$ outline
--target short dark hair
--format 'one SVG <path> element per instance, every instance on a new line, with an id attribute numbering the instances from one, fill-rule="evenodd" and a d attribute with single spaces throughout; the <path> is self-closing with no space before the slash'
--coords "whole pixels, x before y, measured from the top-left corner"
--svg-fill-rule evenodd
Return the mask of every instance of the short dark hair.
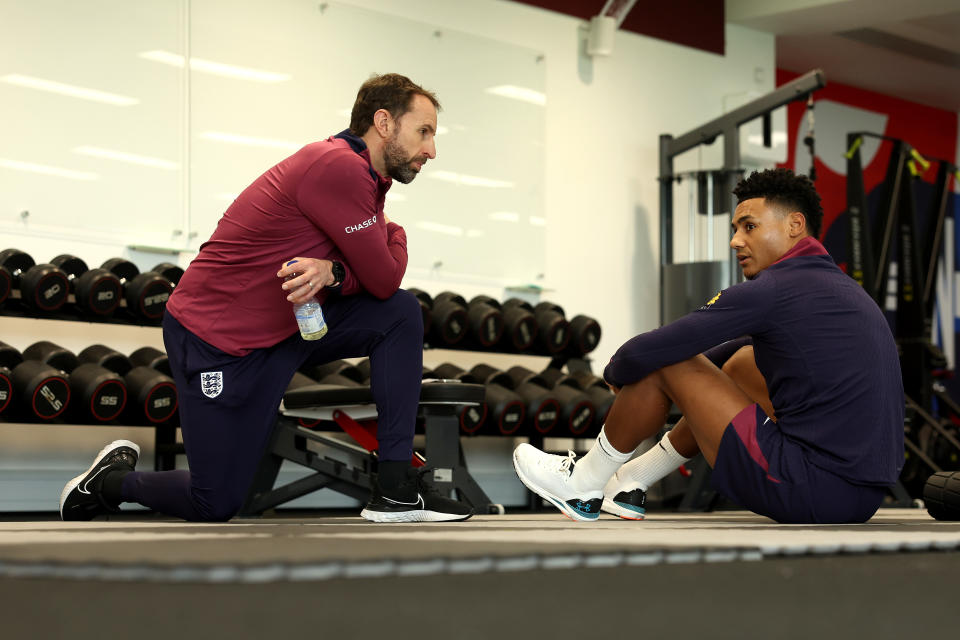
<path id="1" fill-rule="evenodd" d="M 414 83 L 403 75 L 391 73 L 381 75 L 375 74 L 363 84 L 359 90 L 351 113 L 350 130 L 354 135 L 363 136 L 373 124 L 373 115 L 380 109 L 386 109 L 395 120 L 410 110 L 413 97 L 419 94 L 429 99 L 438 111 L 440 104 L 435 94 Z"/>
<path id="2" fill-rule="evenodd" d="M 760 171 L 755 171 L 748 177 L 741 180 L 736 186 L 733 191 L 738 203 L 755 198 L 763 198 L 771 205 L 803 213 L 805 217 L 808 231 L 815 238 L 819 237 L 823 216 L 820 197 L 812 181 L 806 175 L 797 175 L 785 167 Z"/>

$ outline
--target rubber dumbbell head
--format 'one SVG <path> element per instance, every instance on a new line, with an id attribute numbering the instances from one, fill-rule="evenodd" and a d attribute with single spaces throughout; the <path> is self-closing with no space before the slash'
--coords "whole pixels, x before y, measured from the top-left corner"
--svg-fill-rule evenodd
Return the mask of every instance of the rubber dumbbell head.
<path id="1" fill-rule="evenodd" d="M 145 421 L 149 423 L 156 424 L 168 421 L 176 414 L 178 404 L 176 386 L 171 378 L 149 367 L 141 366 L 130 369 L 124 378 L 130 396 L 128 413 L 136 422 Z M 217 384 L 215 379 L 203 384 L 210 389 L 212 395 Z"/>
<path id="2" fill-rule="evenodd" d="M 502 306 L 505 327 L 504 336 L 504 346 L 515 351 L 522 352 L 531 349 L 539 333 L 539 329 L 530 304 L 517 298 L 511 298 L 504 302 Z"/>
<path id="3" fill-rule="evenodd" d="M 121 353 L 103 344 L 96 344 L 89 346 L 78 353 L 77 358 L 82 363 L 88 362 L 97 364 L 124 377 L 133 367 L 133 365 L 128 357 Z"/>
<path id="4" fill-rule="evenodd" d="M 960 471 L 947 471 L 933 474 L 927 480 L 923 489 L 923 497 L 924 503 L 930 516 L 937 520 L 952 521 L 960 520 Z"/>
<path id="5" fill-rule="evenodd" d="M 576 355 L 584 355 L 593 351 L 599 343 L 601 336 L 601 329 L 599 324 L 594 318 L 584 315 L 577 315 L 569 322 L 569 331 L 570 337 L 567 350 Z"/>
<path id="6" fill-rule="evenodd" d="M 486 399 L 478 405 L 464 405 L 458 409 L 458 414 L 461 432 L 471 435 L 479 434 L 485 425 L 490 414 L 490 408 Z M 451 363 L 444 363 L 429 371 L 430 378 L 442 380 L 457 380 L 461 382 L 473 384 L 483 384 L 483 381 L 478 379 L 469 372 Z"/>
<path id="7" fill-rule="evenodd" d="M 184 269 L 177 265 L 169 262 L 163 262 L 154 266 L 150 271 L 157 273 L 166 279 L 175 287 L 177 285 L 184 274 Z"/>
<path id="8" fill-rule="evenodd" d="M 67 302 L 69 293 L 69 280 L 66 274 L 53 264 L 34 264 L 33 258 L 18 249 L 7 249 L 0 253 L 0 263 L 10 270 L 14 287 L 19 289 L 22 302 L 32 309 L 47 312 L 57 311 Z"/>
<path id="9" fill-rule="evenodd" d="M 70 373 L 69 382 L 73 398 L 71 405 L 73 414 L 84 417 L 90 417 L 99 422 L 107 422 L 118 418 L 125 408 L 127 400 L 127 392 L 124 380 L 117 374 L 93 363 L 80 364 Z"/>
<path id="10" fill-rule="evenodd" d="M 1 341 L 0 342 L 0 413 L 9 408 L 13 397 L 12 370 L 23 361 L 22 354 L 15 348 Z"/>
<path id="11" fill-rule="evenodd" d="M 474 298 L 470 303 L 466 305 L 468 322 L 473 340 L 483 348 L 491 348 L 499 343 L 504 333 L 504 316 L 496 302 L 492 304 L 486 299 Z"/>
<path id="12" fill-rule="evenodd" d="M 70 387 L 64 374 L 51 366 L 38 360 L 25 360 L 13 369 L 11 377 L 16 401 L 20 409 L 20 413 L 31 419 L 51 420 L 62 414 L 67 408 L 70 398 Z"/>
<path id="13" fill-rule="evenodd" d="M 84 311 L 101 316 L 108 316 L 114 313 L 121 301 L 122 289 L 120 280 L 115 274 L 103 268 L 89 269 L 83 260 L 69 254 L 61 254 L 52 259 L 51 263 L 57 266 L 67 274 L 76 304 Z"/>
<path id="14" fill-rule="evenodd" d="M 534 307 L 534 313 L 539 329 L 539 345 L 541 350 L 549 354 L 555 354 L 563 351 L 567 346 L 570 339 L 569 323 L 565 318 L 563 309 L 554 303 L 546 302 L 541 302 Z"/>
<path id="15" fill-rule="evenodd" d="M 588 396 L 584 393 L 576 379 L 553 367 L 549 367 L 539 374 L 551 387 L 561 406 L 561 423 L 572 436 L 579 437 L 585 435 L 593 426 L 596 410 L 595 406 Z"/>
<path id="16" fill-rule="evenodd" d="M 438 340 L 437 346 L 454 346 L 460 343 L 467 334 L 469 323 L 464 299 L 456 294 L 449 292 L 444 292 L 434 298 L 432 308 L 432 333 Z"/>
<path id="17" fill-rule="evenodd" d="M 5 265 L 0 265 L 0 307 L 2 307 L 8 298 L 13 288 L 13 278 L 9 269 Z"/>
<path id="18" fill-rule="evenodd" d="M 336 360 L 327 363 L 307 365 L 301 367 L 300 372 L 318 381 L 330 375 L 339 375 L 350 380 L 355 383 L 365 383 L 364 374 L 355 366 L 343 360 Z"/>
<path id="19" fill-rule="evenodd" d="M 124 293 L 127 309 L 138 318 L 153 322 L 161 319 L 168 299 L 173 289 L 171 282 L 159 274 L 151 271 L 140 273 L 138 268 L 131 262 L 122 258 L 112 258 L 103 263 L 102 267 L 110 271 L 120 278 Z"/>
<path id="20" fill-rule="evenodd" d="M 146 366 L 156 370 L 168 376 L 172 376 L 171 370 L 168 357 L 165 352 L 150 346 L 144 346 L 132 352 L 129 357 L 130 364 L 133 366 Z"/>

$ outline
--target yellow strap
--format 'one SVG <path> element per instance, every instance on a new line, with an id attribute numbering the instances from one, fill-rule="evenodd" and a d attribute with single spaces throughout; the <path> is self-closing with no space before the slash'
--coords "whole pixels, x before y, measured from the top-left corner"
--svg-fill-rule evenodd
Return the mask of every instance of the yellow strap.
<path id="1" fill-rule="evenodd" d="M 923 167 L 923 171 L 926 171 L 930 166 L 930 162 L 923 158 L 921 154 L 915 149 L 911 149 L 910 153 L 916 161 Z"/>
<path id="2" fill-rule="evenodd" d="M 854 154 L 862 143 L 862 136 L 858 136 L 851 145 L 845 155 L 846 159 L 852 159 Z"/>

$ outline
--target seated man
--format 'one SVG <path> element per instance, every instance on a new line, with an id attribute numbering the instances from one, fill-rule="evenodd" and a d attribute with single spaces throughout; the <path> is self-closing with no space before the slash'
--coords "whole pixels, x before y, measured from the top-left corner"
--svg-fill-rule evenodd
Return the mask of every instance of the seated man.
<path id="1" fill-rule="evenodd" d="M 903 431 L 904 398 L 896 345 L 881 310 L 859 285 L 839 269 L 816 238 L 823 215 L 819 198 L 810 180 L 782 168 L 755 173 L 738 184 L 731 243 L 747 281 L 727 288 L 701 308 L 664 327 L 632 338 L 614 354 L 603 376 L 618 395 L 596 443 L 584 457 L 548 455 L 525 443 L 514 451 L 514 466 L 523 483 L 575 520 L 594 520 L 602 509 L 624 517 L 643 519 L 643 490 L 700 451 L 713 469 L 712 484 L 718 492 L 745 508 L 783 523 L 838 523 L 867 521 L 881 504 L 886 488 L 896 482 L 904 460 Z M 661 430 L 672 402 L 684 416 L 653 448 L 623 468 L 641 442 Z M 701 352 L 744 335 L 753 343 L 736 351 L 720 370 Z"/>
<path id="2" fill-rule="evenodd" d="M 300 366 L 370 355 L 372 393 L 378 408 L 378 474 L 372 497 L 360 515 L 374 522 L 466 520 L 473 513 L 467 505 L 441 496 L 411 464 L 421 382 L 423 343 L 422 314 L 415 296 L 399 288 L 408 262 L 405 230 L 384 215 L 384 199 L 394 180 L 409 184 L 428 160 L 435 158 L 438 98 L 403 75 L 373 76 L 359 89 L 347 131 L 307 145 L 260 176 L 234 200 L 179 282 L 166 307 L 162 333 L 178 394 L 180 425 L 190 470 L 135 472 L 139 449 L 135 442 L 117 441 L 104 447 L 88 470 L 68 482 L 61 493 L 60 510 L 64 520 L 85 520 L 114 511 L 121 502 L 137 502 L 159 512 L 192 521 L 226 521 L 241 509 L 276 422 L 278 406 L 292 376 Z M 292 305 L 315 299 L 322 304 L 329 331 L 319 339 L 302 339 Z"/>

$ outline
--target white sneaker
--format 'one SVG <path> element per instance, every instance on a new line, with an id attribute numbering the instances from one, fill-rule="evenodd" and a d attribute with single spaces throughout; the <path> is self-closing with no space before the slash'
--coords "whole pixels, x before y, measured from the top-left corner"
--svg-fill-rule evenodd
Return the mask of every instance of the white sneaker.
<path id="1" fill-rule="evenodd" d="M 574 490 L 570 485 L 570 480 L 575 464 L 574 460 L 576 456 L 572 451 L 565 456 L 547 454 L 529 444 L 525 443 L 518 446 L 513 455 L 514 466 L 517 474 L 525 486 L 554 505 L 565 515 L 574 520 L 583 521 L 592 521 L 598 518 L 604 492 L 599 490 L 583 493 Z"/>
<path id="2" fill-rule="evenodd" d="M 618 471 L 606 484 L 603 491 L 602 511 L 625 519 L 636 520 L 643 520 L 645 516 L 645 491 L 634 482 L 620 480 Z"/>

